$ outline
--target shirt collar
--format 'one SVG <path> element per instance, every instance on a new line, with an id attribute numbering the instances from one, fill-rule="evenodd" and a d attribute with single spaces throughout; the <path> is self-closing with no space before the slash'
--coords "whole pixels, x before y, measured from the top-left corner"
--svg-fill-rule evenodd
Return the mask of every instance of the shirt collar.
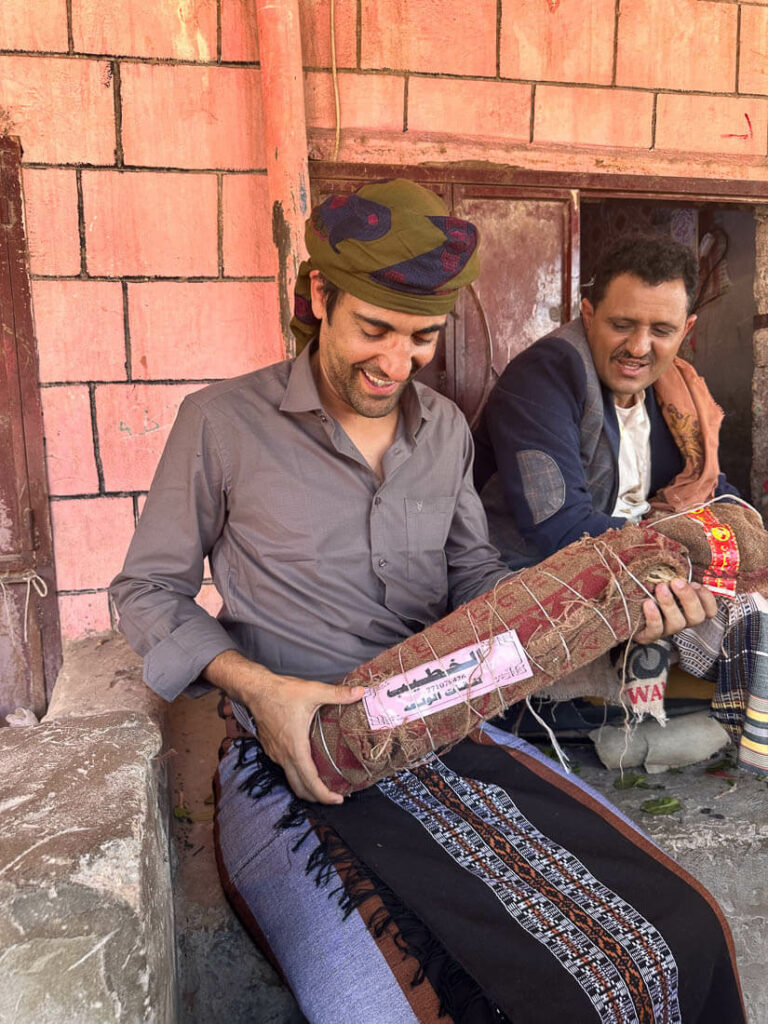
<path id="1" fill-rule="evenodd" d="M 310 356 L 317 344 L 314 340 L 310 345 L 306 346 L 302 351 L 291 363 L 285 393 L 279 407 L 281 411 L 292 413 L 309 412 L 321 410 L 322 405 L 312 372 L 310 361 Z"/>
<path id="2" fill-rule="evenodd" d="M 302 350 L 292 362 L 284 396 L 280 404 L 280 411 L 290 413 L 313 412 L 322 410 L 322 405 L 312 371 L 310 360 L 317 344 L 316 340 Z M 425 400 L 424 385 L 411 383 L 406 387 L 401 398 L 401 407 L 406 428 L 409 434 L 415 438 L 422 423 L 430 418 L 431 410 Z"/>

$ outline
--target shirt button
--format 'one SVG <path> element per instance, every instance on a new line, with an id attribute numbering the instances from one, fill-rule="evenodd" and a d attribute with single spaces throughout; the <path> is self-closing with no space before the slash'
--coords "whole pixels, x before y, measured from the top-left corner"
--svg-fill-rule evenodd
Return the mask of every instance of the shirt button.
<path id="1" fill-rule="evenodd" d="M 388 563 L 386 559 L 382 558 L 378 559 L 378 564 L 379 568 L 384 568 L 386 567 Z"/>
<path id="2" fill-rule="evenodd" d="M 379 495 L 374 498 L 374 505 L 378 507 L 381 503 L 381 499 Z"/>

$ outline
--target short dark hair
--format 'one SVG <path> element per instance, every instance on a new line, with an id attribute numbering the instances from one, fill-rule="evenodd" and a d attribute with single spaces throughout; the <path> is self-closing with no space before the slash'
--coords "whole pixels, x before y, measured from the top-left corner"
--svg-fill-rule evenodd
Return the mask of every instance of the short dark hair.
<path id="1" fill-rule="evenodd" d="M 325 298 L 325 318 L 330 324 L 333 312 L 343 292 L 340 288 L 327 279 L 321 272 L 319 278 L 321 285 L 322 292 Z"/>
<path id="2" fill-rule="evenodd" d="M 603 298 L 610 283 L 614 278 L 622 274 L 634 275 L 649 285 L 656 285 L 675 280 L 683 280 L 687 297 L 687 312 L 691 314 L 696 301 L 698 289 L 698 263 L 694 252 L 687 246 L 666 235 L 642 235 L 621 238 L 610 246 L 599 259 L 591 289 L 591 304 L 596 308 Z"/>

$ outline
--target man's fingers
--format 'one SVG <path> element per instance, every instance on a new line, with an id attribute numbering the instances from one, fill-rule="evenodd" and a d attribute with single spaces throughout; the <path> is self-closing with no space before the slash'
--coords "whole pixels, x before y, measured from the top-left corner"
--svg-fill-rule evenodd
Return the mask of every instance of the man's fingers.
<path id="1" fill-rule="evenodd" d="M 333 703 L 344 704 L 350 704 L 361 700 L 364 693 L 364 687 L 360 686 L 354 686 L 334 685 L 332 688 L 334 692 L 333 697 Z"/>
<path id="2" fill-rule="evenodd" d="M 311 699 L 317 706 L 337 704 L 348 704 L 356 702 L 362 698 L 365 688 L 361 686 L 352 686 L 323 683 L 304 684 L 304 691 L 309 697 L 310 691 L 307 687 L 311 685 Z"/>
<path id="3" fill-rule="evenodd" d="M 291 787 L 297 795 L 306 800 L 329 804 L 339 804 L 343 803 L 343 797 L 329 789 L 320 778 L 310 752 L 307 751 L 306 755 L 297 755 L 290 765 L 291 773 L 295 775 L 295 783 L 286 767 L 286 773 Z"/>
<path id="4" fill-rule="evenodd" d="M 671 585 L 686 621 L 684 626 L 693 626 L 701 624 L 708 617 L 709 597 L 714 601 L 714 596 L 705 588 L 698 588 L 681 580 L 673 580 Z"/>
<path id="5" fill-rule="evenodd" d="M 655 601 L 649 599 L 643 602 L 643 612 L 645 620 L 644 628 L 634 636 L 635 643 L 643 644 L 652 643 L 661 638 L 663 634 L 663 622 L 661 613 Z"/>
<path id="6" fill-rule="evenodd" d="M 699 583 L 692 583 L 691 585 L 697 594 L 704 610 L 706 618 L 713 618 L 717 613 L 718 608 L 717 604 L 717 600 L 714 593 L 706 587 Z"/>
<path id="7" fill-rule="evenodd" d="M 710 591 L 698 584 L 690 584 L 681 579 L 675 579 L 669 584 L 660 584 L 655 589 L 655 602 L 649 600 L 644 602 L 643 609 L 646 621 L 643 630 L 636 635 L 635 640 L 639 643 L 650 643 L 663 637 L 671 635 L 687 627 L 696 626 L 715 615 L 717 610 L 716 599 Z"/>
<path id="8" fill-rule="evenodd" d="M 688 583 L 682 580 L 677 579 L 672 581 L 668 586 L 663 584 L 656 587 L 656 596 L 665 624 L 665 635 L 670 635 L 690 625 L 696 625 L 704 619 L 704 614 L 696 593 Z"/>

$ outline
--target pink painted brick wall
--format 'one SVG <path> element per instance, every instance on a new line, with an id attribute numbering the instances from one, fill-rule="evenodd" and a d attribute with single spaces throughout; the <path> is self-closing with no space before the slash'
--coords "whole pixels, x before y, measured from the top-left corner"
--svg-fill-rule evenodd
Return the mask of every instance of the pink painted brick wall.
<path id="1" fill-rule="evenodd" d="M 30 269 L 33 274 L 64 276 L 77 275 L 80 271 L 81 260 L 78 219 L 78 184 L 75 170 L 56 168 L 25 168 L 23 175 L 23 184 Z"/>
<path id="2" fill-rule="evenodd" d="M 82 172 L 86 259 L 90 275 L 117 276 L 216 276 L 218 269 L 217 234 L 217 181 L 215 175 L 103 170 Z"/>
<path id="3" fill-rule="evenodd" d="M 23 146 L 25 210 L 62 627 L 65 640 L 111 626 L 106 587 L 121 564 L 141 502 L 181 398 L 205 380 L 249 371 L 284 357 L 278 317 L 275 259 L 263 148 L 259 59 L 254 0 L 187 0 L 181 5 L 142 0 L 39 0 L 5 0 L 0 6 L 0 131 L 19 135 Z M 328 1 L 317 3 L 302 4 L 302 24 L 315 35 L 313 63 L 323 65 L 329 50 Z M 340 62 L 357 67 L 357 0 L 339 0 Z M 399 78 L 399 125 L 403 117 L 403 80 Z M 376 82 L 376 95 L 389 99 Z"/>
<path id="4" fill-rule="evenodd" d="M 137 166 L 193 168 L 218 168 L 246 170 L 265 166 L 260 128 L 261 118 L 260 74 L 257 69 L 208 66 L 133 64 L 125 67 L 122 76 L 122 135 L 126 163 Z"/>
<path id="5" fill-rule="evenodd" d="M 48 481 L 51 495 L 99 494 L 99 483 L 93 441 L 90 394 L 87 386 L 64 386 L 44 389 L 42 399 Z"/>
<path id="6" fill-rule="evenodd" d="M 617 85 L 688 91 L 730 92 L 735 88 L 736 74 L 738 8 L 736 4 L 724 4 L 702 0 L 622 0 L 620 11 L 616 81 Z"/>
<path id="7" fill-rule="evenodd" d="M 242 372 L 282 357 L 277 323 L 277 272 L 262 133 L 261 54 L 254 0 L 186 0 L 182 6 L 148 0 L 4 0 L 0 7 L 0 130 L 19 134 L 23 143 L 25 203 L 63 626 L 68 639 L 110 622 L 105 587 L 120 562 L 176 406 L 196 382 Z M 335 0 L 336 44 L 342 127 L 340 159 L 399 164 L 468 160 L 539 169 L 764 178 L 768 147 L 768 4 L 687 0 L 406 0 Z M 331 68 L 330 0 L 299 0 L 310 154 L 328 158 L 333 150 L 335 115 Z"/>
<path id="8" fill-rule="evenodd" d="M 67 14 L 65 0 L 58 0 L 58 2 L 37 5 L 33 18 L 29 16 L 29 5 L 17 3 L 0 3 L 0 37 L 3 49 L 27 51 L 66 51 L 68 47 Z"/>
<path id="9" fill-rule="evenodd" d="M 258 38 L 256 12 L 254 0 L 221 0 L 221 56 L 223 60 L 235 62 L 256 62 L 259 58 Z"/>
<path id="10" fill-rule="evenodd" d="M 70 60 L 65 57 L 0 56 L 0 106 L 6 111 L 5 126 L 7 131 L 23 138 L 25 160 L 55 164 L 88 163 L 110 163 L 114 160 L 115 140 L 113 78 L 112 66 L 104 60 Z"/>
<path id="11" fill-rule="evenodd" d="M 41 382 L 109 380 L 125 378 L 126 369 L 123 289 L 118 281 L 67 280 L 39 278 L 33 282 L 32 293 L 35 317 L 40 377 Z"/>
<path id="12" fill-rule="evenodd" d="M 222 227 L 223 241 L 223 268 L 225 277 L 274 276 L 277 271 L 277 259 L 274 247 L 265 243 L 265 239 L 270 239 L 272 232 L 267 176 L 232 174 L 223 177 Z"/>
<path id="13" fill-rule="evenodd" d="M 578 3 L 534 0 L 519 0 L 514 4 L 503 4 L 501 32 L 501 75 L 510 78 L 545 81 L 605 84 L 611 84 L 614 46 L 615 0 L 582 0 Z"/>
<path id="14" fill-rule="evenodd" d="M 651 93 L 618 89 L 592 89 L 544 85 L 537 87 L 534 129 L 534 141 L 541 143 L 575 144 L 601 146 L 649 148 L 652 138 L 653 98 Z M 589 115 L 584 124 L 584 113 L 588 109 Z"/>
<path id="15" fill-rule="evenodd" d="M 528 141 L 530 130 L 532 90 L 530 85 L 522 83 L 476 80 L 446 80 L 442 78 L 413 77 L 409 87 L 408 130 L 444 133 L 451 132 L 469 136 L 485 136 Z"/>
<path id="16" fill-rule="evenodd" d="M 129 310 L 131 334 L 131 374 L 133 379 L 167 379 L 180 376 L 180 367 L 188 379 L 216 379 L 247 373 L 256 366 L 275 362 L 283 356 L 276 288 L 272 282 L 216 282 L 156 282 L 129 284 Z M 212 342 L 216 337 L 221 339 L 218 344 Z"/>
<path id="17" fill-rule="evenodd" d="M 404 78 L 387 75 L 367 75 L 343 72 L 338 77 L 342 124 L 343 128 L 376 129 L 387 131 L 402 130 L 404 119 Z M 327 72 L 308 72 L 305 77 L 306 118 L 309 127 L 332 128 L 335 124 L 335 113 L 332 75 Z"/>
<path id="18" fill-rule="evenodd" d="M 476 0 L 469 6 L 465 0 L 388 0 L 381 2 L 364 1 L 362 5 L 361 43 L 362 67 L 477 76 L 494 76 L 496 72 L 497 31 L 496 16 L 496 0 Z"/>
<path id="19" fill-rule="evenodd" d="M 126 497 L 99 497 L 56 501 L 51 504 L 58 588 L 65 591 L 104 590 L 121 566 L 123 557 L 131 538 L 135 524 L 132 499 Z"/>
<path id="20" fill-rule="evenodd" d="M 95 389 L 96 416 L 105 489 L 109 492 L 144 491 L 148 489 L 157 463 L 181 402 L 186 395 L 199 389 L 200 385 L 162 384 L 99 384 Z"/>
<path id="21" fill-rule="evenodd" d="M 185 0 L 183 7 L 179 4 L 158 2 L 137 3 L 130 0 L 72 0 L 72 28 L 75 50 L 88 53 L 143 57 L 170 58 L 195 61 L 216 59 L 217 24 L 216 0 Z"/>

